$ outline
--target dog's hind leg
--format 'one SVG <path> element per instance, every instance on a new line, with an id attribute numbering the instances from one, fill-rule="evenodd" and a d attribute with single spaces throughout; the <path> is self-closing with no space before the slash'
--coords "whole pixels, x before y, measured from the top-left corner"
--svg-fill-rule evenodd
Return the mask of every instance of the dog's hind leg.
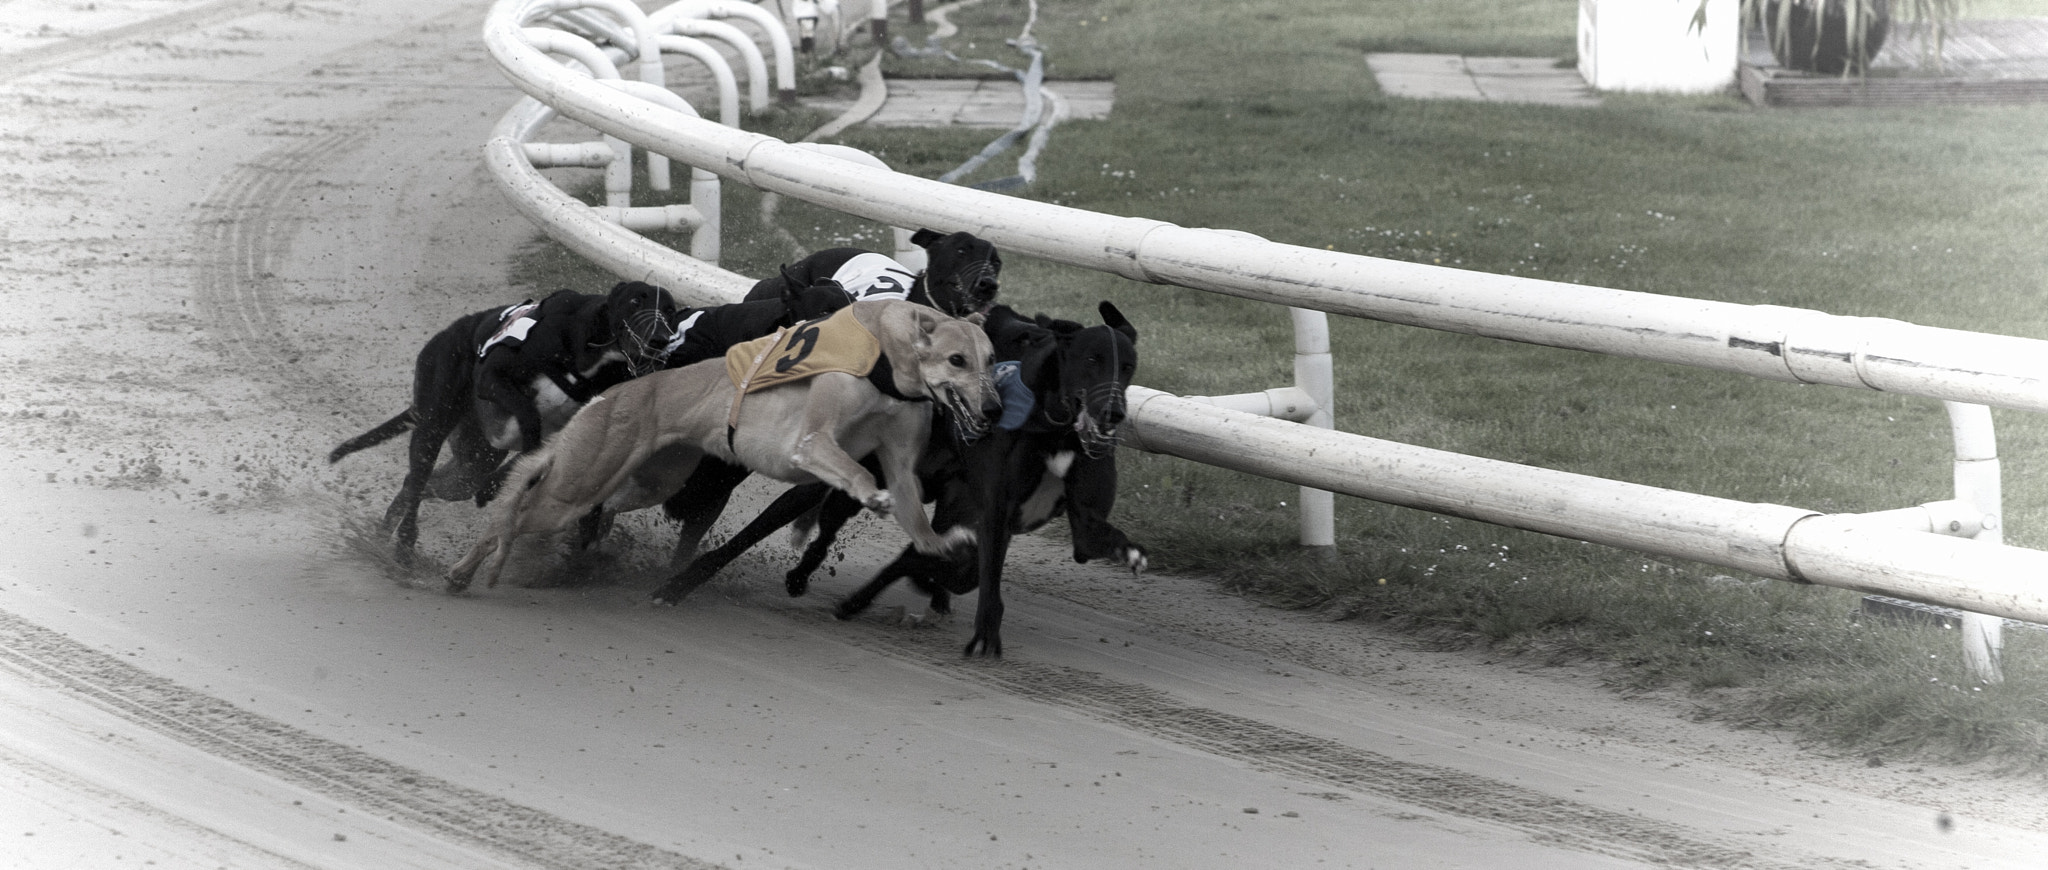
<path id="1" fill-rule="evenodd" d="M 912 561 L 931 558 L 917 553 L 914 549 L 906 549 L 894 560 L 885 566 L 867 583 L 841 600 L 834 609 L 834 616 L 840 620 L 850 620 L 871 606 L 876 597 L 899 579 L 909 576 L 915 569 L 911 567 Z"/>
<path id="2" fill-rule="evenodd" d="M 841 620 L 850 620 L 868 608 L 879 595 L 899 579 L 909 579 L 921 590 L 938 590 L 932 597 L 932 609 L 939 613 L 950 612 L 949 595 L 932 584 L 928 577 L 936 572 L 953 573 L 960 569 L 949 559 L 919 553 L 913 548 L 907 548 L 894 560 L 883 568 L 867 583 L 841 600 L 834 609 L 834 616 Z"/>
<path id="3" fill-rule="evenodd" d="M 417 541 L 419 507 L 429 487 L 442 446 L 459 426 L 459 421 L 450 420 L 445 413 L 415 414 L 417 425 L 413 430 L 408 445 L 408 470 L 397 495 L 387 510 L 384 519 L 384 528 L 388 531 L 395 528 L 395 553 L 401 564 L 409 564 Z"/>
<path id="4" fill-rule="evenodd" d="M 684 565 L 686 559 L 697 553 L 700 544 L 729 502 L 732 492 L 753 473 L 742 465 L 723 462 L 707 455 L 701 459 L 683 487 L 663 502 L 665 515 L 682 523 L 672 558 L 672 566 Z"/>
<path id="5" fill-rule="evenodd" d="M 819 506 L 816 534 L 808 543 L 797 565 L 785 573 L 785 588 L 790 597 L 800 597 L 808 592 L 810 577 L 825 560 L 845 523 L 858 513 L 862 506 L 844 493 L 832 491 Z"/>
<path id="6" fill-rule="evenodd" d="M 814 506 L 832 490 L 821 484 L 808 484 L 788 489 L 759 515 L 724 544 L 700 555 L 653 594 L 653 603 L 673 606 L 697 587 L 708 581 L 733 560 Z"/>

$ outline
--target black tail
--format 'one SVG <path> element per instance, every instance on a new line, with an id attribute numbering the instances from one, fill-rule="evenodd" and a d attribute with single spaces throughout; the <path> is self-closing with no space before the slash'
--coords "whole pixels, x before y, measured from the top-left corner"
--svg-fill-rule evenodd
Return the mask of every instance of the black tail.
<path id="1" fill-rule="evenodd" d="M 328 459 L 330 463 L 334 463 L 352 453 L 380 444 L 412 429 L 416 422 L 411 408 L 404 411 L 369 431 L 344 442 L 330 453 Z"/>

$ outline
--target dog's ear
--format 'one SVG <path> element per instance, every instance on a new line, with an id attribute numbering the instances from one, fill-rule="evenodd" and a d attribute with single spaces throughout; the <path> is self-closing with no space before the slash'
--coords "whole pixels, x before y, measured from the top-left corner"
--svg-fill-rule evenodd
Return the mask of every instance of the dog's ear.
<path id="1" fill-rule="evenodd" d="M 933 244 L 944 238 L 944 234 L 928 228 L 920 228 L 911 236 L 911 242 L 920 247 L 928 248 Z"/>
<path id="2" fill-rule="evenodd" d="M 945 316 L 936 310 L 926 306 L 911 304 L 908 313 L 914 326 L 914 346 L 922 357 L 923 353 L 931 348 L 935 342 L 933 334 L 937 329 Z"/>
<path id="3" fill-rule="evenodd" d="M 797 307 L 801 292 L 807 288 L 791 272 L 790 265 L 785 263 L 780 265 L 778 269 L 780 276 L 784 281 L 781 297 L 787 312 L 794 312 Z"/>
<path id="4" fill-rule="evenodd" d="M 1135 328 L 1109 300 L 1104 300 L 1097 306 L 1105 324 L 1129 338 L 1134 344 L 1137 339 L 1137 332 Z"/>

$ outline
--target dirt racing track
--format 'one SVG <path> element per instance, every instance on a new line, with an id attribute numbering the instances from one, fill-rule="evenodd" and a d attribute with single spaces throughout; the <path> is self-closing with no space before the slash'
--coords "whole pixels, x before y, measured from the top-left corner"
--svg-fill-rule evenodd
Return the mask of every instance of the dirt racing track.
<path id="1" fill-rule="evenodd" d="M 893 523 L 861 518 L 854 545 L 807 599 L 782 595 L 780 548 L 766 548 L 675 609 L 648 607 L 667 529 L 649 518 L 629 520 L 599 568 L 610 581 L 555 585 L 552 550 L 531 546 L 510 585 L 448 597 L 432 573 L 392 570 L 361 532 L 397 486 L 403 458 L 394 444 L 327 466 L 326 450 L 404 407 L 412 355 L 429 334 L 461 313 L 546 292 L 513 274 L 513 254 L 536 237 L 491 188 L 477 158 L 490 127 L 515 100 L 476 40 L 484 6 L 435 0 L 350 2 L 12 1 L 0 30 L 0 255 L 10 316 L 0 324 L 0 865 L 42 867 L 1082 867 L 2031 867 L 2048 851 L 2048 794 L 1970 772 L 1831 758 L 1759 733 L 1691 722 L 1682 698 L 1616 698 L 1589 672 L 1430 650 L 1364 626 L 1257 608 L 1193 579 L 1073 565 L 1056 541 L 1023 540 L 1013 558 L 1004 661 L 961 660 L 966 623 L 914 626 L 899 617 L 912 598 L 885 598 L 869 618 L 840 624 L 827 608 L 901 545 Z M 422 551 L 444 566 L 479 530 L 473 507 L 428 503 Z"/>

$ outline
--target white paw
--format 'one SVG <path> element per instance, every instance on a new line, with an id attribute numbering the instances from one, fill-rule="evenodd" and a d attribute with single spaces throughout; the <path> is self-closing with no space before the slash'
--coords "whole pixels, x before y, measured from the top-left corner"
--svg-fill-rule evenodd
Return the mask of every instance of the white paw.
<path id="1" fill-rule="evenodd" d="M 1122 555 L 1124 564 L 1134 575 L 1146 571 L 1149 567 L 1149 561 L 1144 551 L 1135 547 L 1125 549 Z"/>
<path id="2" fill-rule="evenodd" d="M 886 516 L 892 513 L 894 505 L 893 497 L 888 491 L 884 490 L 876 493 L 863 502 L 864 506 L 880 515 Z"/>
<path id="3" fill-rule="evenodd" d="M 955 526 L 941 535 L 941 541 L 947 550 L 952 551 L 973 545 L 977 539 L 976 532 L 971 528 L 960 526 Z"/>

